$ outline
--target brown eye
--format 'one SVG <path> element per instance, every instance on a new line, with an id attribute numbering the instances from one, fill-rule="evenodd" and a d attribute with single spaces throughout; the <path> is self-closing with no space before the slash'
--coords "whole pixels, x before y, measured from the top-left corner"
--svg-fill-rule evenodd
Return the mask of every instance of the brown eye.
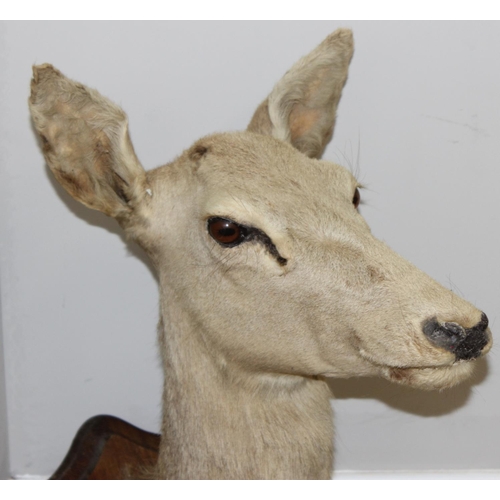
<path id="1" fill-rule="evenodd" d="M 244 227 L 228 219 L 217 217 L 209 218 L 207 225 L 208 231 L 212 238 L 220 244 L 224 246 L 230 247 L 238 245 L 243 242 L 247 234 L 247 229 Z"/>
<path id="2" fill-rule="evenodd" d="M 352 202 L 355 208 L 358 208 L 361 199 L 360 197 L 360 193 L 358 188 L 356 188 L 353 198 Z"/>

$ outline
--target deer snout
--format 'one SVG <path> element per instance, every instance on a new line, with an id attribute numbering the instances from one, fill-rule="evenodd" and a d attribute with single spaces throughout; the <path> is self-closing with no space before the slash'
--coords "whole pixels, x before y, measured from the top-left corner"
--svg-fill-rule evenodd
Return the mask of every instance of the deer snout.
<path id="1" fill-rule="evenodd" d="M 482 354 L 483 350 L 491 341 L 491 335 L 488 329 L 488 318 L 483 312 L 481 319 L 474 327 L 466 328 L 455 322 L 448 322 L 440 323 L 435 316 L 425 321 L 422 326 L 423 332 L 430 341 L 435 345 L 445 349 L 455 354 L 457 360 L 468 360 L 477 358 Z"/>

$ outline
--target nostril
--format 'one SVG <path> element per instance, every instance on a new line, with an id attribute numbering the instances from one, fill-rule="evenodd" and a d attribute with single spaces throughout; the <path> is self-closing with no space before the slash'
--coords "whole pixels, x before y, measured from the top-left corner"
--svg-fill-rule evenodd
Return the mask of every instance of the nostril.
<path id="1" fill-rule="evenodd" d="M 483 349 L 489 342 L 489 336 L 486 332 L 488 327 L 488 318 L 483 312 L 480 322 L 473 327 L 466 330 L 467 336 L 464 341 L 459 344 L 455 352 L 457 359 L 462 359 L 464 360 L 477 358 L 481 353 Z"/>
<path id="2" fill-rule="evenodd" d="M 435 345 L 454 353 L 457 359 L 464 360 L 477 358 L 481 353 L 483 349 L 489 342 L 489 338 L 486 332 L 488 325 L 488 319 L 486 315 L 482 313 L 481 319 L 474 327 L 466 329 L 457 323 L 451 322 L 439 323 L 435 317 L 425 321 L 422 326 L 423 332 L 430 341 Z"/>
<path id="3" fill-rule="evenodd" d="M 466 330 L 459 324 L 451 322 L 439 323 L 435 317 L 423 323 L 423 331 L 426 336 L 432 343 L 449 351 L 454 352 L 456 348 L 466 337 Z"/>
<path id="4" fill-rule="evenodd" d="M 474 327 L 473 328 L 473 329 L 477 329 L 484 332 L 488 328 L 489 322 L 488 318 L 484 312 L 483 311 L 480 322 Z"/>

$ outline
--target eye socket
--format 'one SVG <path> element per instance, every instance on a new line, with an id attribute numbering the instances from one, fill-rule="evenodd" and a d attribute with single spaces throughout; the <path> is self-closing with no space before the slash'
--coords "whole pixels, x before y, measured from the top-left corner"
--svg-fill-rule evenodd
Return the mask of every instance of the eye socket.
<path id="1" fill-rule="evenodd" d="M 211 237 L 220 244 L 227 247 L 232 247 L 241 244 L 245 239 L 248 232 L 246 228 L 228 219 L 217 217 L 209 218 L 206 226 Z"/>
<path id="2" fill-rule="evenodd" d="M 357 209 L 359 205 L 361 200 L 360 193 L 358 188 L 356 188 L 354 194 L 352 202 L 355 208 Z"/>

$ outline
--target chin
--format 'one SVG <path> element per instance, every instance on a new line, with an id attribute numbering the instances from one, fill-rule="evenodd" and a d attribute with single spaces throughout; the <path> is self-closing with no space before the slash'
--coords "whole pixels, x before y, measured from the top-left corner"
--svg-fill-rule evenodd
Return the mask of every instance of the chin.
<path id="1" fill-rule="evenodd" d="M 385 367 L 381 369 L 381 375 L 390 381 L 420 389 L 431 390 L 441 390 L 450 388 L 462 382 L 470 377 L 474 371 L 477 362 L 474 359 L 469 361 L 458 361 L 451 365 L 435 367 L 415 368 L 405 368 Z"/>

